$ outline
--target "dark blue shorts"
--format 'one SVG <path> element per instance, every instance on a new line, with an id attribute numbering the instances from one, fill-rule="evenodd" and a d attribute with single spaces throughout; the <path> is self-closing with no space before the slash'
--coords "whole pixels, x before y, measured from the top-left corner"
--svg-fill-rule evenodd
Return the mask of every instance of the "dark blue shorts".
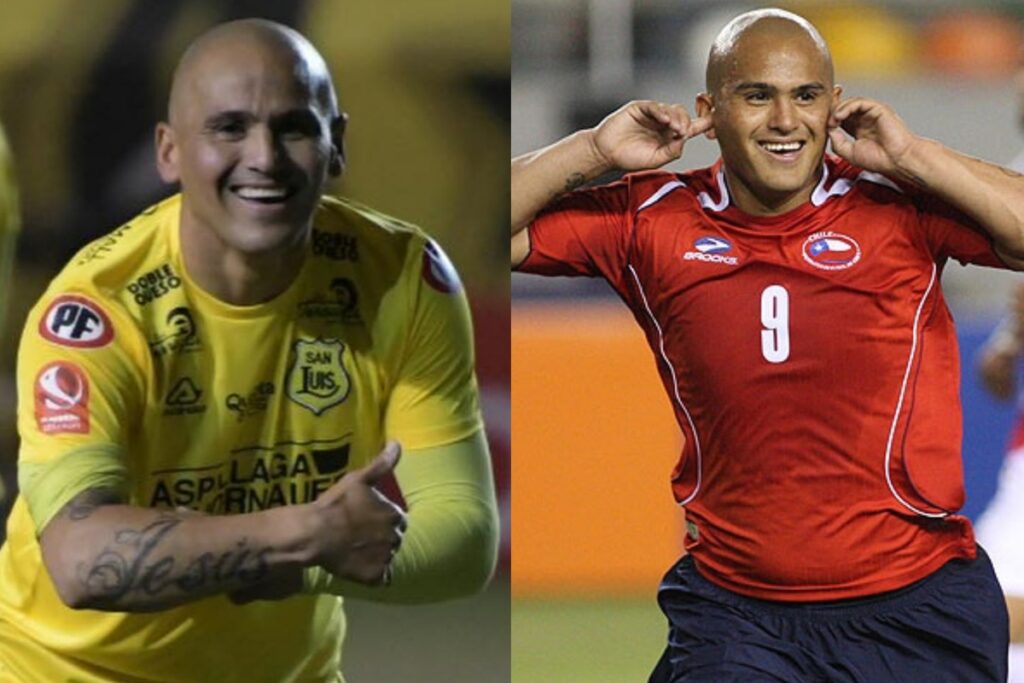
<path id="1" fill-rule="evenodd" d="M 979 548 L 976 561 L 952 560 L 927 578 L 899 590 L 862 599 L 823 603 L 787 603 L 759 600 L 741 596 L 710 583 L 696 571 L 691 557 L 684 557 L 668 572 L 659 590 L 658 601 L 669 622 L 669 643 L 648 683 L 925 683 L 1004 683 L 1007 675 L 1008 620 L 1004 599 L 987 555 Z"/>

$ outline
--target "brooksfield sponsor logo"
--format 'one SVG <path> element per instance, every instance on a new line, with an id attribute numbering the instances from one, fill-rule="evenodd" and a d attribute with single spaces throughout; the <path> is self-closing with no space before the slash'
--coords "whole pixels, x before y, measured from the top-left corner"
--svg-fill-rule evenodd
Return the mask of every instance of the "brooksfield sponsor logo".
<path id="1" fill-rule="evenodd" d="M 708 263 L 715 263 L 733 266 L 738 265 L 738 257 L 729 254 L 733 249 L 733 245 L 727 239 L 716 236 L 703 236 L 694 241 L 693 246 L 694 250 L 685 252 L 682 258 L 687 261 L 700 261 Z"/>

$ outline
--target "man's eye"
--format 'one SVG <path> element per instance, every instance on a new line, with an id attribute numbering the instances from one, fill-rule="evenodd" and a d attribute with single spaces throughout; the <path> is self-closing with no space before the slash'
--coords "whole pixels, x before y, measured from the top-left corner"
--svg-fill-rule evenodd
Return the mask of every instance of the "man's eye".
<path id="1" fill-rule="evenodd" d="M 801 102 L 812 102 L 816 100 L 817 94 L 813 92 L 802 92 L 797 95 L 797 99 Z"/>
<path id="2" fill-rule="evenodd" d="M 752 102 L 764 102 L 769 99 L 767 93 L 761 92 L 753 92 L 746 95 L 746 100 Z"/>
<path id="3" fill-rule="evenodd" d="M 213 125 L 212 129 L 215 134 L 222 137 L 231 138 L 238 138 L 244 135 L 246 131 L 245 125 L 241 122 L 224 122 Z"/>

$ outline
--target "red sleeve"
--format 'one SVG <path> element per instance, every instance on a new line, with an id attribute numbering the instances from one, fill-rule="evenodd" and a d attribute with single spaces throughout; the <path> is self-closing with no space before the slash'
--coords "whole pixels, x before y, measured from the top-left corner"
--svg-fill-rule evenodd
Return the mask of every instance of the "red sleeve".
<path id="1" fill-rule="evenodd" d="M 539 213 L 529 227 L 530 251 L 527 257 L 518 267 L 520 271 L 544 275 L 603 277 L 613 282 L 617 281 L 626 263 L 631 223 L 629 180 L 624 179 L 608 185 L 576 191 L 559 198 Z"/>
<path id="2" fill-rule="evenodd" d="M 1001 268 L 1009 268 L 996 253 L 992 239 L 988 233 L 971 218 L 940 199 L 927 195 L 917 194 L 914 198 L 928 245 L 934 257 L 940 262 L 952 257 L 964 265 L 969 263 L 978 265 Z"/>

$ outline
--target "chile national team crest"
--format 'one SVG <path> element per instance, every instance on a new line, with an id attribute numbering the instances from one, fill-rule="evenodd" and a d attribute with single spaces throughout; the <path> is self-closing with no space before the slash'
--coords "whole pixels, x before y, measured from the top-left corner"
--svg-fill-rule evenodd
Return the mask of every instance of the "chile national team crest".
<path id="1" fill-rule="evenodd" d="M 294 343 L 293 357 L 286 381 L 286 393 L 290 399 L 308 409 L 318 416 L 330 408 L 344 401 L 350 393 L 351 381 L 343 363 L 344 345 L 336 339 L 326 340 L 318 339 L 314 340 L 300 339 Z"/>
<path id="2" fill-rule="evenodd" d="M 803 259 L 813 266 L 826 270 L 838 270 L 848 268 L 857 263 L 861 257 L 861 250 L 859 244 L 851 237 L 842 234 L 828 231 L 811 234 L 804 242 L 802 248 Z"/>

